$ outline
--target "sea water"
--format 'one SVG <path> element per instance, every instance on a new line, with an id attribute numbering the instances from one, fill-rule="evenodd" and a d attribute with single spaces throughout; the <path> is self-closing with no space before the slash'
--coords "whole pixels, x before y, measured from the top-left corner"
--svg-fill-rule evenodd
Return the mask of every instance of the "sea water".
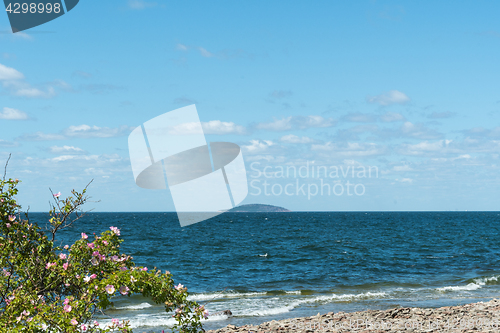
<path id="1" fill-rule="evenodd" d="M 171 271 L 175 281 L 188 287 L 189 298 L 205 305 L 212 315 L 203 323 L 206 330 L 230 325 L 256 324 L 271 320 L 314 315 L 320 312 L 356 311 L 404 306 L 433 307 L 462 304 L 490 299 L 500 295 L 500 212 L 294 212 L 289 213 L 225 213 L 209 220 L 186 227 L 180 227 L 175 213 L 91 213 L 76 222 L 73 227 L 61 232 L 60 239 L 63 245 L 79 238 L 82 231 L 90 235 L 108 230 L 110 225 L 120 228 L 123 240 L 121 251 L 133 256 L 136 264 Z M 163 306 L 141 296 L 123 297 L 114 298 L 114 304 L 99 321 L 106 325 L 113 318 L 129 320 L 135 332 L 160 332 L 175 323 L 170 313 L 166 313 Z M 45 224 L 48 215 L 40 213 L 30 213 L 31 220 Z M 232 317 L 216 313 L 230 309 Z"/>

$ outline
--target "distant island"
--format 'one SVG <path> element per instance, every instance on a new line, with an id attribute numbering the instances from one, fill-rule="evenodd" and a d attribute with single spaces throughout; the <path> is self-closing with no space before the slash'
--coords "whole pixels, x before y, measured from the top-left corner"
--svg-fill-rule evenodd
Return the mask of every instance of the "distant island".
<path id="1" fill-rule="evenodd" d="M 291 212 L 291 211 L 285 208 L 271 205 L 259 204 L 246 204 L 248 205 L 243 205 L 235 207 L 227 211 L 228 212 Z"/>

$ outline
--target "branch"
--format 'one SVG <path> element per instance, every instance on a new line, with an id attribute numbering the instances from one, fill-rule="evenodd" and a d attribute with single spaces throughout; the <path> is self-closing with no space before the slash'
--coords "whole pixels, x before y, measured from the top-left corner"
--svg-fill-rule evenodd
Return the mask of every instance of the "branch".
<path id="1" fill-rule="evenodd" d="M 3 179 L 5 182 L 5 179 L 7 171 L 7 167 L 11 157 L 11 153 L 10 153 L 5 165 Z"/>
<path id="2" fill-rule="evenodd" d="M 55 202 L 56 206 L 52 205 L 54 213 L 57 205 L 57 210 L 61 216 L 60 223 L 56 225 L 51 225 L 50 231 L 52 235 L 52 241 L 56 240 L 55 239 L 55 235 L 57 231 L 71 226 L 75 222 L 87 214 L 88 212 L 81 211 L 80 207 L 84 205 L 89 198 L 85 194 L 88 188 L 93 181 L 93 178 L 85 187 L 83 191 L 79 193 L 73 190 L 72 193 L 75 199 L 73 202 L 70 196 L 66 200 L 62 201 L 54 197 L 53 191 L 49 188 Z M 61 203 L 65 204 L 64 207 L 71 203 L 70 211 L 63 211 L 61 207 Z M 70 215 L 75 213 L 77 218 L 71 219 Z"/>

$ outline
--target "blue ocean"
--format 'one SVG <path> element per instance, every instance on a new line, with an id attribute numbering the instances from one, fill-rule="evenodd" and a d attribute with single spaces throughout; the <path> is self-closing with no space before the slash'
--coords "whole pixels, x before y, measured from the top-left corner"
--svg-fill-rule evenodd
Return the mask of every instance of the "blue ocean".
<path id="1" fill-rule="evenodd" d="M 187 286 L 191 299 L 205 305 L 212 315 L 204 323 L 204 329 L 214 329 L 229 325 L 257 324 L 268 320 L 314 315 L 318 313 L 387 308 L 401 306 L 435 307 L 447 305 L 457 305 L 489 299 L 500 296 L 500 212 L 294 212 L 289 213 L 225 213 L 209 220 L 186 227 L 180 227 L 175 213 L 91 213 L 75 223 L 74 227 L 61 233 L 63 244 L 78 239 L 81 232 L 91 233 L 109 230 L 109 226 L 119 227 L 123 238 L 122 251 L 133 256 L 136 264 L 172 271 L 176 283 Z M 130 320 L 135 332 L 160 332 L 174 323 L 171 315 L 164 312 L 164 308 L 144 297 L 116 297 L 113 307 L 106 312 L 111 317 Z M 45 224 L 47 214 L 31 213 L 31 220 Z M 234 316 L 219 314 L 225 310 L 230 310 Z M 110 319 L 102 317 L 99 321 L 106 323 Z"/>

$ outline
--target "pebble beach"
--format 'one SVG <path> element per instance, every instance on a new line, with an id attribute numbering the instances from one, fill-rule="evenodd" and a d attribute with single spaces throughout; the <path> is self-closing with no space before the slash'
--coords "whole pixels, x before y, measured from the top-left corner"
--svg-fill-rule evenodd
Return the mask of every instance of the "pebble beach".
<path id="1" fill-rule="evenodd" d="M 436 308 L 413 308 L 403 307 L 384 310 L 370 310 L 350 313 L 342 312 L 331 312 L 308 317 L 296 318 L 266 322 L 259 325 L 247 325 L 238 327 L 231 325 L 215 330 L 207 331 L 207 333 L 226 333 L 249 332 L 261 333 L 270 332 L 368 332 L 372 333 L 387 332 L 411 332 L 415 333 L 426 332 L 500 332 L 500 300 L 494 299 L 489 301 L 462 305 Z"/>

